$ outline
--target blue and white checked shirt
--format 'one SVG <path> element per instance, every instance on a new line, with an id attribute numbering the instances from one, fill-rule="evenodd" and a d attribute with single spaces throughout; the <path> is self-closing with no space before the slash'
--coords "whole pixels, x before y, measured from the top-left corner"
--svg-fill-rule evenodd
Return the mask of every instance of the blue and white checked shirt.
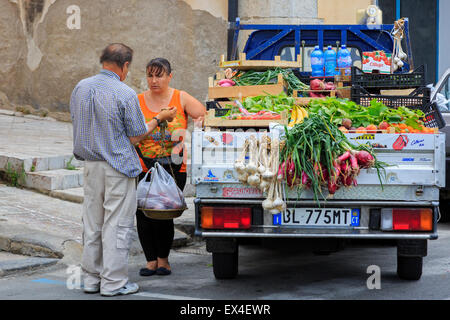
<path id="1" fill-rule="evenodd" d="M 132 178 L 138 176 L 142 170 L 138 156 L 128 137 L 143 135 L 148 131 L 145 119 L 139 106 L 139 102 L 135 91 L 122 82 L 117 74 L 108 70 L 102 69 L 100 73 L 92 77 L 80 81 L 73 91 L 70 103 L 70 109 L 73 125 L 74 153 L 75 157 L 80 160 L 105 161 L 116 170 Z"/>

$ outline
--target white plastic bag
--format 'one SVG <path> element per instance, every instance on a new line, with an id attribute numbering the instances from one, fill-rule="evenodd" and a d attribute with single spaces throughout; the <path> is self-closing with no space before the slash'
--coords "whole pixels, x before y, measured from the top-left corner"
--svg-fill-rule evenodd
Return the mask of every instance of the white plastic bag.
<path id="1" fill-rule="evenodd" d="M 157 162 L 154 167 L 149 170 L 142 180 L 138 183 L 137 190 L 137 194 L 138 208 L 145 209 L 161 210 L 176 209 L 181 209 L 186 207 L 185 199 L 182 192 L 178 187 L 173 177 Z M 150 183 L 146 181 L 149 173 L 151 173 L 151 178 Z"/>

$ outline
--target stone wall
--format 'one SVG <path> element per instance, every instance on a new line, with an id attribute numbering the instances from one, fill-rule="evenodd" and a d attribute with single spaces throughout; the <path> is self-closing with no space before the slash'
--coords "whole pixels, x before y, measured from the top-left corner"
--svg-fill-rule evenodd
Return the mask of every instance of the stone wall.
<path id="1" fill-rule="evenodd" d="M 216 72 L 220 55 L 226 52 L 227 32 L 227 23 L 225 19 L 214 16 L 203 10 L 193 10 L 189 4 L 181 0 L 39 0 L 0 0 L 0 91 L 5 93 L 10 101 L 15 104 L 28 104 L 37 109 L 46 108 L 52 111 L 67 112 L 70 94 L 78 81 L 100 71 L 99 57 L 103 48 L 111 42 L 122 42 L 133 48 L 135 53 L 129 76 L 125 82 L 139 93 L 147 89 L 145 78 L 145 66 L 149 59 L 160 56 L 167 58 L 172 63 L 174 71 L 173 87 L 185 90 L 203 102 L 207 96 L 208 76 Z M 74 5 L 80 9 L 79 30 L 75 24 L 76 12 L 69 10 Z"/>

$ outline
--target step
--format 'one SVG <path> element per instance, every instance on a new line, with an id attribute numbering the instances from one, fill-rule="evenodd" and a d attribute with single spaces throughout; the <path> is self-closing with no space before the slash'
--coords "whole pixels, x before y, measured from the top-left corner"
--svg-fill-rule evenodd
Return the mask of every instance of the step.
<path id="1" fill-rule="evenodd" d="M 67 169 L 69 164 L 77 168 L 83 167 L 83 162 L 77 160 L 72 157 L 74 156 L 69 154 L 65 155 L 34 156 L 22 155 L 18 153 L 14 155 L 8 154 L 0 154 L 0 171 L 8 171 L 8 162 L 10 166 L 10 170 L 13 170 L 17 172 L 22 170 L 22 167 L 25 172 L 37 172 L 61 169 Z"/>
<path id="2" fill-rule="evenodd" d="M 73 170 L 61 169 L 45 171 L 33 172 L 26 172 L 25 182 L 24 186 L 28 188 L 40 190 L 45 191 L 62 190 L 74 188 L 78 188 L 83 186 L 83 168 Z"/>
<path id="3" fill-rule="evenodd" d="M 84 191 L 83 187 L 80 187 L 76 188 L 71 188 L 63 190 L 52 190 L 49 194 L 49 196 L 63 200 L 78 203 L 83 203 L 84 199 Z"/>

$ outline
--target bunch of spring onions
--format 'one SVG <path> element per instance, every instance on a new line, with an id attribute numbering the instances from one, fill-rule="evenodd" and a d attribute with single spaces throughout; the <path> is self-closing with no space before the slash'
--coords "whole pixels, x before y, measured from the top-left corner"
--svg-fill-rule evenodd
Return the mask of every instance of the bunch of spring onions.
<path id="1" fill-rule="evenodd" d="M 362 168 L 375 168 L 382 186 L 382 176 L 386 164 L 377 160 L 371 148 L 366 144 L 353 145 L 338 128 L 338 127 L 322 116 L 316 114 L 312 114 L 302 122 L 289 129 L 285 129 L 285 140 L 281 152 L 278 176 L 286 180 L 287 184 L 290 188 L 309 189 L 313 192 L 315 201 L 319 201 L 320 197 L 325 198 L 322 189 L 327 189 L 330 197 L 341 187 L 349 187 L 357 185 L 356 178 Z"/>

